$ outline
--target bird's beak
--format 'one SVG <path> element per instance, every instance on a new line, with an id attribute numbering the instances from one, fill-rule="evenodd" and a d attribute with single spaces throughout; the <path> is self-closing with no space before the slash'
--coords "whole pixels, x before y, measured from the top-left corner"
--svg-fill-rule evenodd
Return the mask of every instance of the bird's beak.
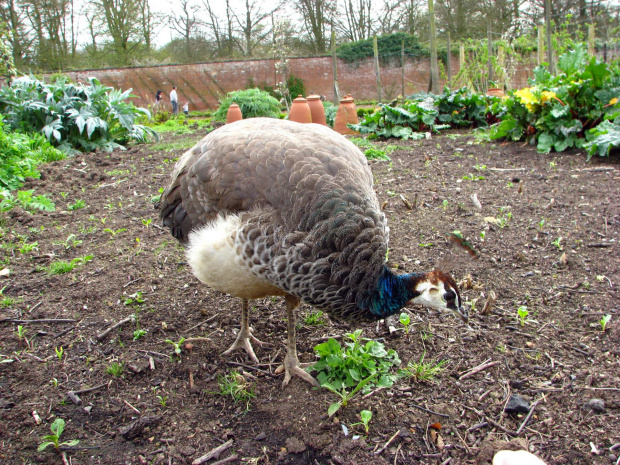
<path id="1" fill-rule="evenodd" d="M 463 321 L 464 323 L 468 323 L 469 317 L 467 308 L 466 308 L 463 306 L 459 306 L 456 311 Z"/>

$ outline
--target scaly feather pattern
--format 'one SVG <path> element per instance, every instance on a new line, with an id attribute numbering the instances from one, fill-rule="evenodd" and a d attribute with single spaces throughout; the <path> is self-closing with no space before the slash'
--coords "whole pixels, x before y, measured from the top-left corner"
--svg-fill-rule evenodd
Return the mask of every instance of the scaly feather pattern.
<path id="1" fill-rule="evenodd" d="M 365 320 L 379 319 L 396 312 L 414 296 L 406 282 L 416 275 L 397 276 L 385 266 L 389 230 L 372 186 L 372 175 L 365 157 L 350 141 L 328 128 L 316 125 L 305 125 L 274 119 L 254 118 L 224 126 L 211 133 L 179 160 L 172 175 L 172 181 L 161 200 L 161 217 L 177 239 L 186 244 L 191 231 L 231 215 L 238 215 L 238 225 L 231 235 L 236 263 L 258 280 L 295 296 L 337 318 Z M 246 298 L 258 297 L 228 288 L 222 290 Z"/>

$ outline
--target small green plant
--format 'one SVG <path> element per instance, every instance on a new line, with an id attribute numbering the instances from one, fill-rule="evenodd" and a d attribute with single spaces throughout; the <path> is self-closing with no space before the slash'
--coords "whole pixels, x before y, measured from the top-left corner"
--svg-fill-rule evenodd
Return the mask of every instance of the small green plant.
<path id="1" fill-rule="evenodd" d="M 67 238 L 64 243 L 66 249 L 75 248 L 80 245 L 83 241 L 78 239 L 77 238 L 75 234 L 70 234 Z"/>
<path id="2" fill-rule="evenodd" d="M 50 430 L 52 431 L 52 435 L 47 435 L 42 438 L 44 442 L 41 443 L 38 448 L 38 452 L 45 450 L 48 446 L 53 445 L 57 451 L 61 446 L 71 447 L 77 445 L 79 442 L 79 440 L 72 440 L 64 442 L 59 442 L 65 427 L 65 422 L 62 418 L 57 418 L 50 426 Z"/>
<path id="3" fill-rule="evenodd" d="M 386 154 L 385 150 L 378 149 L 373 147 L 369 148 L 367 148 L 364 152 L 365 157 L 369 160 L 374 160 L 391 161 L 390 157 Z"/>
<path id="4" fill-rule="evenodd" d="M 136 341 L 147 334 L 147 331 L 143 329 L 137 328 L 133 333 L 133 340 Z"/>
<path id="5" fill-rule="evenodd" d="M 409 334 L 409 326 L 411 321 L 410 318 L 409 314 L 408 314 L 404 312 L 400 314 L 399 319 L 400 323 L 404 326 L 405 333 L 408 338 Z"/>
<path id="6" fill-rule="evenodd" d="M 156 397 L 158 398 L 160 405 L 162 408 L 166 408 L 168 397 L 169 396 L 163 395 L 164 396 L 157 395 Z"/>
<path id="7" fill-rule="evenodd" d="M 311 326 L 322 325 L 325 323 L 323 319 L 323 312 L 319 310 L 312 310 L 311 313 L 307 314 L 304 318 L 304 324 L 308 326 Z"/>
<path id="8" fill-rule="evenodd" d="M 143 219 L 141 220 L 143 225 L 148 229 L 149 226 L 153 220 L 152 218 L 147 218 L 149 219 Z"/>
<path id="9" fill-rule="evenodd" d="M 69 204 L 67 208 L 70 210 L 77 210 L 85 207 L 86 206 L 85 202 L 81 199 L 77 199 L 75 203 L 71 204 Z"/>
<path id="10" fill-rule="evenodd" d="M 544 227 L 545 221 L 544 217 L 543 219 L 542 217 L 539 223 L 538 222 L 539 229 L 542 233 Z"/>
<path id="11" fill-rule="evenodd" d="M 475 175 L 471 173 L 469 173 L 469 174 L 462 177 L 463 180 L 476 181 L 483 180 L 486 178 L 483 176 L 479 175 Z"/>
<path id="12" fill-rule="evenodd" d="M 368 410 L 362 410 L 359 415 L 361 421 L 350 425 L 352 427 L 360 424 L 364 426 L 365 434 L 368 435 L 369 429 L 369 423 L 372 417 L 372 412 Z"/>
<path id="13" fill-rule="evenodd" d="M 521 326 L 524 326 L 525 324 L 526 319 L 529 314 L 529 311 L 527 310 L 527 306 L 520 306 L 517 311 L 517 318 Z"/>
<path id="14" fill-rule="evenodd" d="M 3 293 L 7 286 L 4 286 L 0 291 L 0 308 L 5 308 L 10 307 L 16 303 L 18 301 L 14 298 L 9 296 L 5 296 Z"/>
<path id="15" fill-rule="evenodd" d="M 30 243 L 23 242 L 18 250 L 19 250 L 21 254 L 26 254 L 38 249 L 38 242 L 34 241 L 36 242 Z"/>
<path id="16" fill-rule="evenodd" d="M 166 339 L 165 342 L 171 344 L 174 348 L 174 352 L 176 356 L 180 356 L 181 352 L 182 351 L 181 346 L 185 340 L 185 338 L 181 337 L 178 342 L 175 342 L 169 339 Z"/>
<path id="17" fill-rule="evenodd" d="M 115 377 L 118 377 L 122 376 L 124 369 L 123 363 L 112 362 L 107 368 L 105 372 Z"/>
<path id="18" fill-rule="evenodd" d="M 249 410 L 249 406 L 251 399 L 255 397 L 253 386 L 252 387 L 242 375 L 235 371 L 231 371 L 229 374 L 218 377 L 218 383 L 220 390 L 220 395 L 231 397 L 235 403 L 244 402 L 246 411 Z"/>
<path id="19" fill-rule="evenodd" d="M 485 231 L 481 231 L 479 234 L 480 237 L 482 242 L 484 242 L 486 237 L 486 233 Z"/>
<path id="20" fill-rule="evenodd" d="M 62 360 L 64 352 L 64 348 L 62 346 L 60 347 L 56 347 L 55 349 L 55 353 L 60 363 L 61 362 L 62 364 Z"/>
<path id="21" fill-rule="evenodd" d="M 16 332 L 17 335 L 19 340 L 19 347 L 22 348 L 24 344 L 29 347 L 30 345 L 25 335 L 27 331 L 26 330 L 23 326 L 19 325 L 18 326 Z"/>
<path id="22" fill-rule="evenodd" d="M 52 378 L 50 381 L 50 382 L 54 388 L 58 387 L 58 382 L 57 378 Z"/>
<path id="23" fill-rule="evenodd" d="M 446 199 L 444 199 L 442 203 L 443 208 L 447 211 L 447 209 L 449 205 L 449 201 Z"/>
<path id="24" fill-rule="evenodd" d="M 53 275 L 64 274 L 72 271 L 77 265 L 81 265 L 86 263 L 92 260 L 93 256 L 91 255 L 80 257 L 73 259 L 69 262 L 62 261 L 52 262 L 48 268 L 48 274 Z"/>
<path id="25" fill-rule="evenodd" d="M 392 349 L 386 350 L 384 345 L 377 341 L 361 338 L 362 330 L 357 330 L 345 336 L 348 340 L 343 347 L 337 340 L 330 338 L 327 342 L 317 345 L 314 349 L 320 359 L 309 369 L 318 371 L 317 379 L 320 385 L 340 397 L 339 401 L 330 405 L 328 413 L 331 417 L 341 406 L 345 406 L 359 391 L 368 392 L 374 387 L 391 387 L 396 377 L 389 372 L 394 367 L 400 365 L 400 360 L 397 353 Z"/>
<path id="26" fill-rule="evenodd" d="M 142 297 L 142 293 L 143 292 L 139 291 L 127 297 L 124 301 L 124 305 L 129 306 L 127 305 L 137 304 L 141 304 L 145 302 L 145 301 Z"/>
<path id="27" fill-rule="evenodd" d="M 122 228 L 117 230 L 113 230 L 109 228 L 106 228 L 102 231 L 110 233 L 112 237 L 114 237 L 118 234 L 127 230 L 126 228 Z"/>
<path id="28" fill-rule="evenodd" d="M 401 377 L 414 378 L 416 381 L 421 382 L 433 381 L 435 377 L 439 375 L 447 361 L 443 360 L 436 363 L 430 362 L 424 362 L 426 352 L 424 352 L 419 362 L 410 361 L 408 365 L 403 369 L 399 370 L 399 376 Z"/>
<path id="29" fill-rule="evenodd" d="M 560 252 L 561 251 L 563 250 L 563 249 L 561 245 L 562 237 L 559 237 L 553 241 L 552 240 L 552 244 L 556 246 Z"/>
<path id="30" fill-rule="evenodd" d="M 608 324 L 612 317 L 612 315 L 610 314 L 606 314 L 608 315 L 603 316 L 599 322 L 600 323 L 602 332 L 605 332 L 607 324 Z"/>
<path id="31" fill-rule="evenodd" d="M 497 218 L 497 223 L 501 229 L 505 228 L 509 223 L 512 218 L 512 214 L 509 210 L 509 207 L 500 207 L 500 213 Z"/>

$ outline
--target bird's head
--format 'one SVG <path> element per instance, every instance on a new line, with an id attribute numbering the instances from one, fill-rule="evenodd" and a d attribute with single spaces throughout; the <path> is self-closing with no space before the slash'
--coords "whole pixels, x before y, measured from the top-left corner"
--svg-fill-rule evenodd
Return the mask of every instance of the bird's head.
<path id="1" fill-rule="evenodd" d="M 439 270 L 435 270 L 421 276 L 415 280 L 414 287 L 415 285 L 414 293 L 418 295 L 412 299 L 411 302 L 445 311 L 449 311 L 453 312 L 461 318 L 464 322 L 468 321 L 468 313 L 462 302 L 458 287 L 452 276 Z"/>

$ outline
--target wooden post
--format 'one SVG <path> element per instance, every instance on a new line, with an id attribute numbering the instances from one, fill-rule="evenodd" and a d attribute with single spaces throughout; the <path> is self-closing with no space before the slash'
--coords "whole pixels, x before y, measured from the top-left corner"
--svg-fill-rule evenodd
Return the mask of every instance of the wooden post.
<path id="1" fill-rule="evenodd" d="M 537 44 L 537 64 L 540 65 L 544 62 L 544 47 L 543 32 L 543 28 L 542 24 L 539 24 L 537 28 L 538 35 L 537 38 L 538 39 Z"/>
<path id="2" fill-rule="evenodd" d="M 589 55 L 594 56 L 595 54 L 595 28 L 594 24 L 590 24 L 589 26 L 588 24 L 588 51 Z"/>
<path id="3" fill-rule="evenodd" d="M 335 31 L 332 30 L 331 34 L 332 58 L 333 74 L 334 96 L 334 104 L 338 106 L 340 99 L 340 94 L 337 77 L 337 61 L 336 50 Z"/>
<path id="4" fill-rule="evenodd" d="M 460 44 L 459 49 L 459 71 L 464 68 L 465 64 L 465 48 L 463 44 Z"/>
<path id="5" fill-rule="evenodd" d="M 375 64 L 376 82 L 377 86 L 378 102 L 380 103 L 382 102 L 381 93 L 380 70 L 379 68 L 378 49 L 377 36 L 375 35 L 373 39 L 373 43 L 374 59 Z"/>
<path id="6" fill-rule="evenodd" d="M 447 70 L 448 86 L 451 86 L 452 74 L 452 68 L 451 61 L 452 63 L 451 46 L 451 40 L 450 31 L 448 31 L 447 34 Z"/>
<path id="7" fill-rule="evenodd" d="M 555 75 L 555 66 L 553 60 L 552 35 L 551 12 L 551 0 L 545 0 L 545 18 L 546 28 L 547 50 L 547 61 L 549 65 L 549 72 L 553 75 Z"/>
<path id="8" fill-rule="evenodd" d="M 404 102 L 405 96 L 405 40 L 403 39 L 401 43 L 401 95 Z"/>
<path id="9" fill-rule="evenodd" d="M 430 64 L 431 68 L 430 73 L 429 91 L 435 94 L 440 94 L 439 85 L 439 70 L 437 56 L 436 34 L 434 6 L 434 0 L 428 0 L 429 11 L 430 29 Z"/>
<path id="10" fill-rule="evenodd" d="M 490 18 L 487 27 L 487 38 L 488 60 L 488 70 L 487 83 L 493 80 L 493 65 L 492 61 L 493 51 L 492 43 L 491 26 Z"/>

